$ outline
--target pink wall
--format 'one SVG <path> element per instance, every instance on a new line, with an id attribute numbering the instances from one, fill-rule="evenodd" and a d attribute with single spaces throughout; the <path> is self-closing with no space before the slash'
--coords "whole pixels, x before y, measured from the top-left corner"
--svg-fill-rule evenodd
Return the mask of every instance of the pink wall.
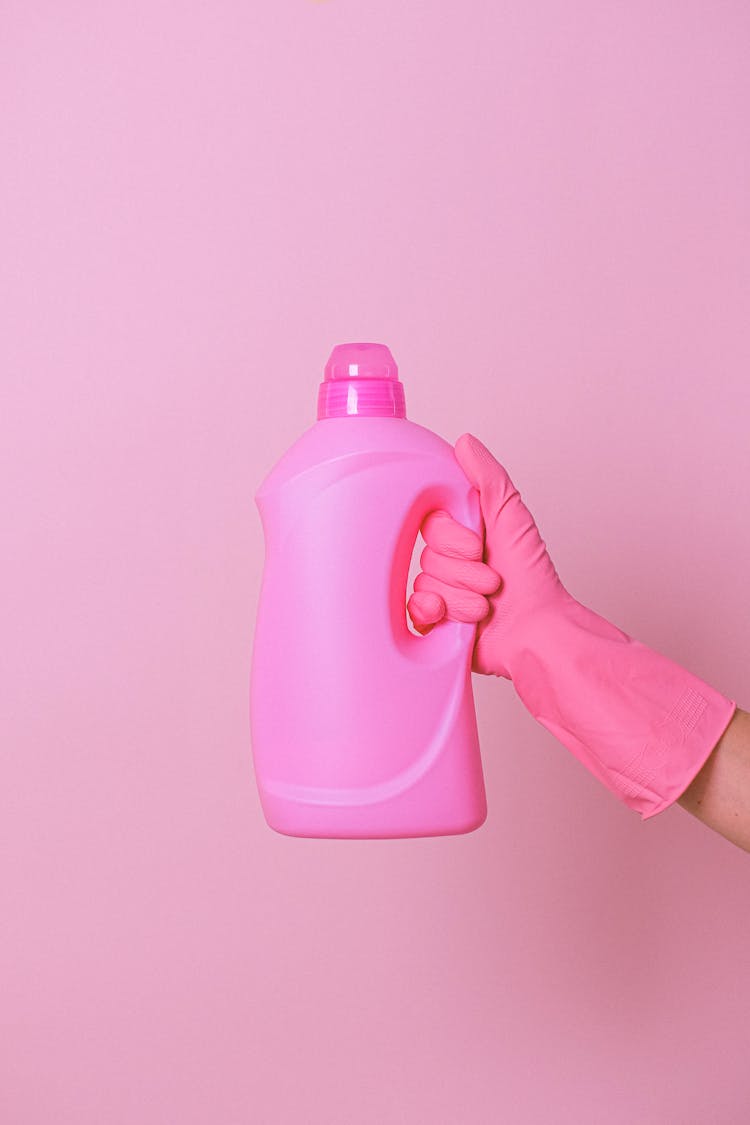
<path id="1" fill-rule="evenodd" d="M 3 5 L 0 74 L 2 357 L 2 692 L 0 704 L 0 1120 L 8 1125 L 694 1125 L 741 1125 L 748 1117 L 749 858 L 675 808 L 645 826 L 607 793 L 525 711 L 507 681 L 476 681 L 491 814 L 470 837 L 403 842 L 304 842 L 273 835 L 263 822 L 251 772 L 246 689 L 263 542 L 252 495 L 261 476 L 313 417 L 318 374 L 333 342 L 364 337 L 387 341 L 401 365 L 411 417 L 453 439 L 470 428 L 494 449 L 521 487 L 571 593 L 748 706 L 749 547 L 750 15 L 745 2 L 425 2 L 338 0 L 95 3 L 13 0 Z"/>

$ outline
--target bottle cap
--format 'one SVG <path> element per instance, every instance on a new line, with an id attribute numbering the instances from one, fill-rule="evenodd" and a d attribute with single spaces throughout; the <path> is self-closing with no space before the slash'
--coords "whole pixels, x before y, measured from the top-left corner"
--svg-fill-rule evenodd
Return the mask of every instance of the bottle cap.
<path id="1" fill-rule="evenodd" d="M 336 345 L 333 349 L 324 370 L 324 380 L 319 386 L 317 415 L 318 419 L 356 415 L 405 418 L 405 403 L 403 387 L 398 378 L 398 367 L 388 347 L 378 343 L 347 343 Z"/>

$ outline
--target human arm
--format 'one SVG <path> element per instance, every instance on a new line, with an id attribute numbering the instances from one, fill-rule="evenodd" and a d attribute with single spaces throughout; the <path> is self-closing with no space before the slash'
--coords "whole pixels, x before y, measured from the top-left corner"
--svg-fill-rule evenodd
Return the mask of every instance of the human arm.
<path id="1" fill-rule="evenodd" d="M 738 708 L 726 730 L 699 773 L 678 800 L 679 804 L 704 824 L 722 835 L 732 843 L 750 852 L 750 713 Z"/>

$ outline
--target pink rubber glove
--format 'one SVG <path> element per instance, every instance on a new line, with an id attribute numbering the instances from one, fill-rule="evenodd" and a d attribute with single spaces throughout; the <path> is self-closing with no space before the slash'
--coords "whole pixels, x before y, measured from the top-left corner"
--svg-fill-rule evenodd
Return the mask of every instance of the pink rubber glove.
<path id="1" fill-rule="evenodd" d="M 484 554 L 478 537 L 443 512 L 430 513 L 421 529 L 426 544 L 408 608 L 416 627 L 423 633 L 443 617 L 479 621 L 472 669 L 510 679 L 527 709 L 624 803 L 648 819 L 676 801 L 703 766 L 735 713 L 736 703 L 670 659 L 650 649 L 578 602 L 564 589 L 532 517 L 504 468 L 477 438 L 465 433 L 456 444 L 456 456 L 468 479 L 478 489 L 485 528 Z"/>

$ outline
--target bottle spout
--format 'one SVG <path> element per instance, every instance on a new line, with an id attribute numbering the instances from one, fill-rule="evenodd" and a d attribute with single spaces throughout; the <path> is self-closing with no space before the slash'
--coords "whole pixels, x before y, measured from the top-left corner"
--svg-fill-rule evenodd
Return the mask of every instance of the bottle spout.
<path id="1" fill-rule="evenodd" d="M 406 418 L 403 384 L 398 379 L 398 367 L 390 350 L 386 345 L 378 343 L 345 343 L 334 346 L 325 367 L 324 379 L 319 388 L 317 408 L 317 419 L 357 415 Z"/>

